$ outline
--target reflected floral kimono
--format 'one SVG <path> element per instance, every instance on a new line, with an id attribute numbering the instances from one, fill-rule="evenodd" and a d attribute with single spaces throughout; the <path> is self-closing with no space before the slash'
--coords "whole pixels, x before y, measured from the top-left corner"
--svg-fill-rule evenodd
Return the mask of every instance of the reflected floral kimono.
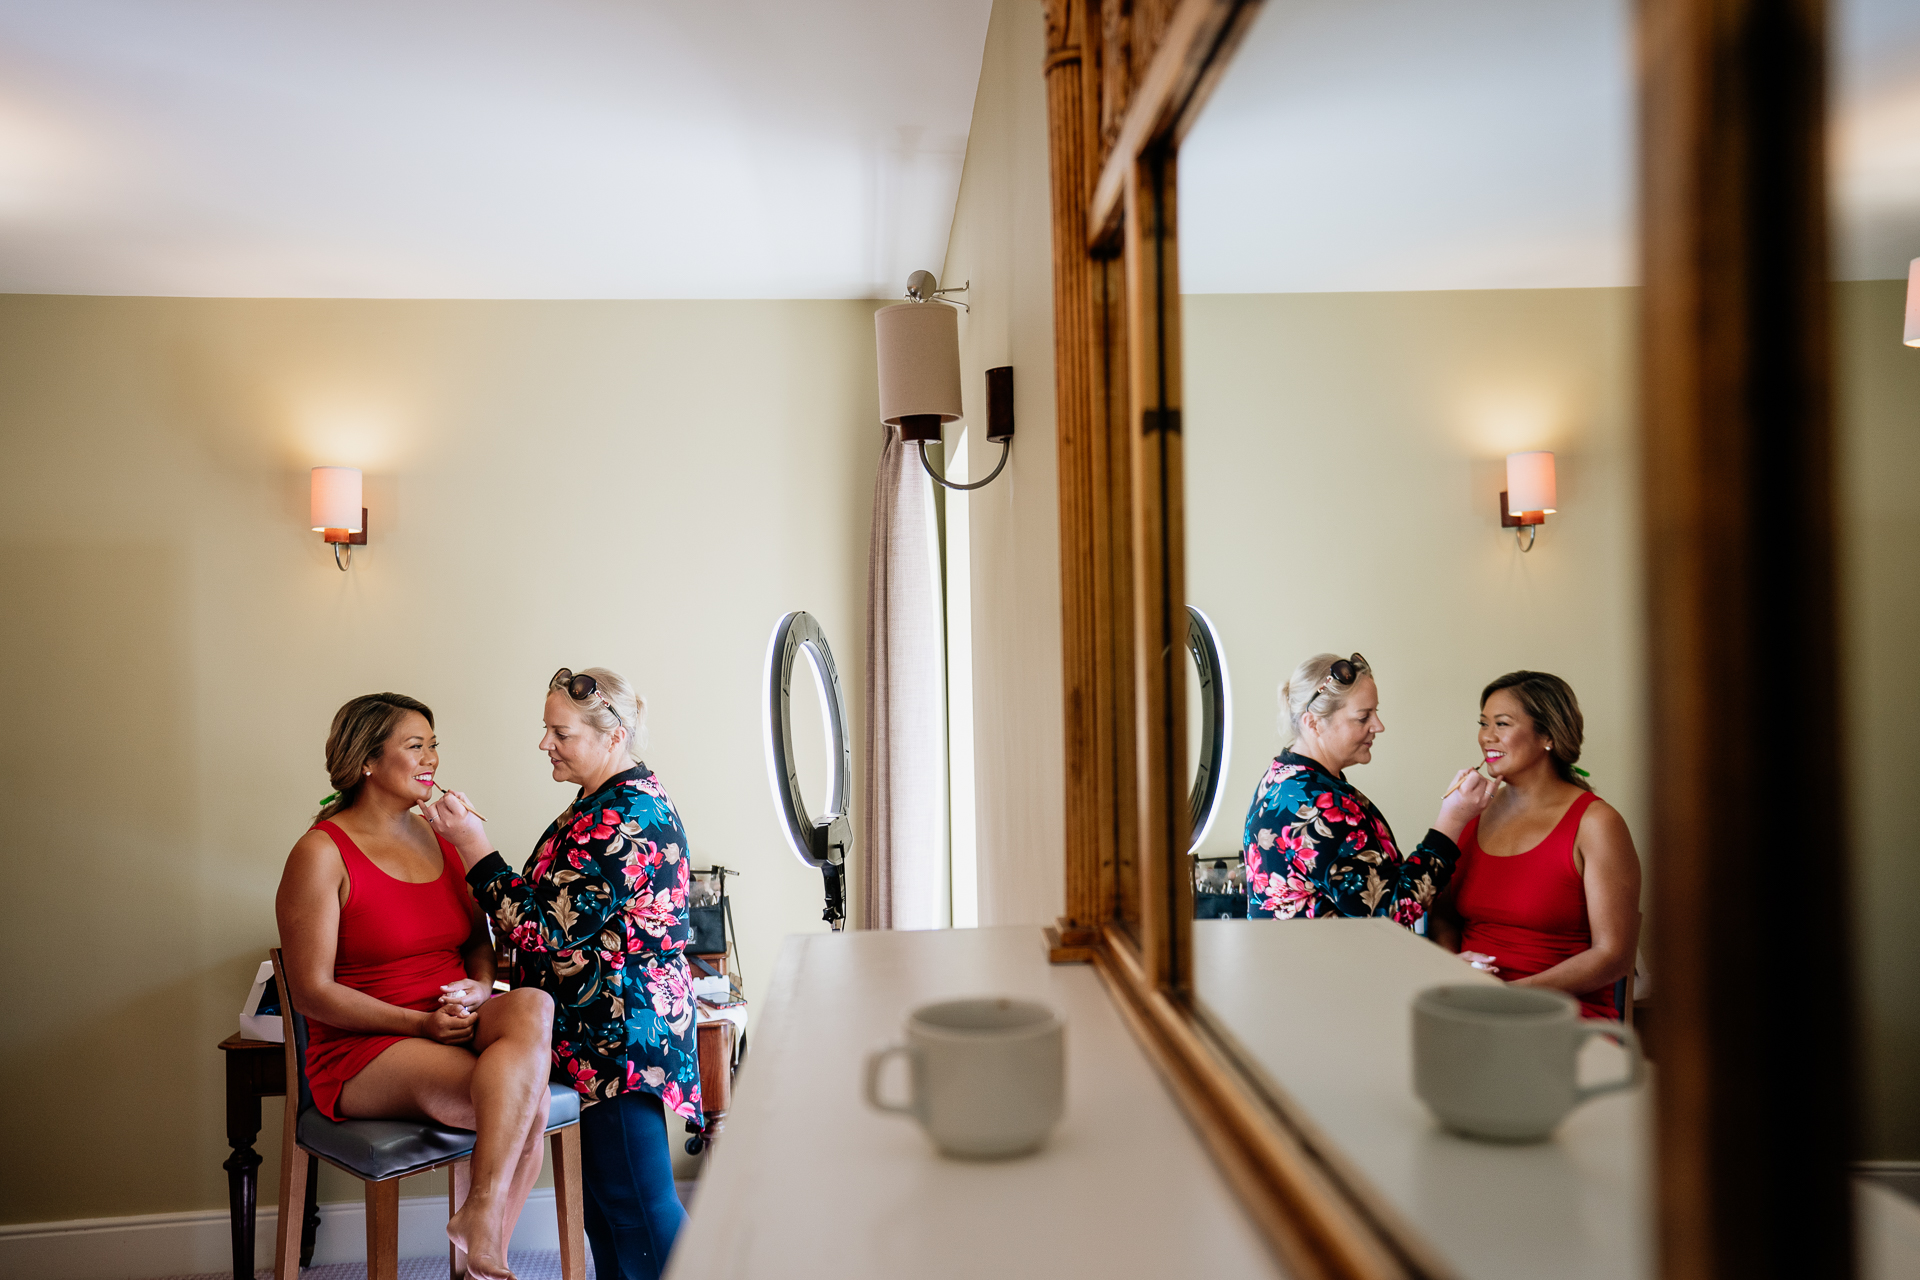
<path id="1" fill-rule="evenodd" d="M 1423 919 L 1433 898 L 1450 881 L 1460 856 L 1454 841 L 1431 829 L 1418 847 L 1402 856 L 1383 816 L 1361 792 L 1308 757 L 1284 750 L 1263 776 L 1247 819 L 1242 848 L 1247 870 L 1250 918 L 1387 916 L 1410 929 Z"/>
<path id="2" fill-rule="evenodd" d="M 587 1100 L 604 1099 L 636 1088 L 660 1095 L 667 1110 L 689 1119 L 701 1118 L 695 1006 L 685 957 L 689 863 L 686 835 L 672 803 L 651 771 L 641 764 L 613 776 L 591 795 L 582 794 L 547 828 L 522 874 L 515 874 L 496 851 L 467 873 L 475 897 L 515 949 L 511 985 L 539 987 L 555 1000 L 553 1063 Z"/>

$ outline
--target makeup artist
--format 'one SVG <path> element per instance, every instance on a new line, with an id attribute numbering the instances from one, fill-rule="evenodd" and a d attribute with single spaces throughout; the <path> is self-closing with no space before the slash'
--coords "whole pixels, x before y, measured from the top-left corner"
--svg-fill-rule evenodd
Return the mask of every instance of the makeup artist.
<path id="1" fill-rule="evenodd" d="M 579 795 L 544 832 L 524 868 L 516 874 L 495 850 L 463 794 L 450 792 L 432 805 L 429 817 L 462 859 L 475 898 L 516 952 L 511 983 L 545 990 L 554 1000 L 552 1064 L 584 1096 L 581 1129 L 586 1232 L 601 1280 L 653 1280 L 662 1272 L 685 1215 L 673 1185 L 666 1117 L 701 1118 L 694 1000 L 683 950 L 688 932 L 689 858 L 685 830 L 668 794 L 637 754 L 646 709 L 625 679 L 606 668 L 562 669 L 550 680 L 545 699 L 543 749 L 555 780 L 579 785 Z"/>
<path id="2" fill-rule="evenodd" d="M 1347 779 L 1346 770 L 1371 761 L 1373 741 L 1386 729 L 1379 715 L 1379 692 L 1371 667 L 1358 652 L 1344 659 L 1328 652 L 1305 660 L 1281 687 L 1282 732 L 1293 740 L 1263 775 L 1247 818 L 1243 842 L 1251 918 L 1387 917 L 1411 929 L 1419 923 L 1459 862 L 1458 837 L 1490 800 L 1493 784 L 1472 770 L 1461 770 L 1443 801 L 1433 827 L 1416 847 L 1403 854 L 1381 812 Z"/>

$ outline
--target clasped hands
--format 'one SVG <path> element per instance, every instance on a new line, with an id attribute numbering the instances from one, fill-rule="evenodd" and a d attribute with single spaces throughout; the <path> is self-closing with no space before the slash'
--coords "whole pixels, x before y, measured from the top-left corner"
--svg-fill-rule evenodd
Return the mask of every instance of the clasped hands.
<path id="1" fill-rule="evenodd" d="M 493 994 L 489 987 L 472 978 L 465 978 L 441 986 L 440 1004 L 428 1014 L 420 1035 L 444 1044 L 463 1044 L 472 1041 L 479 1007 Z"/>

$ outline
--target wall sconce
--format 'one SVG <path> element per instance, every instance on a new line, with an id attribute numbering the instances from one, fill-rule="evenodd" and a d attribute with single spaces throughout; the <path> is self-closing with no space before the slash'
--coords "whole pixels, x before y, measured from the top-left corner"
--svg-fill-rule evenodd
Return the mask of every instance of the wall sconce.
<path id="1" fill-rule="evenodd" d="M 357 468 L 322 466 L 311 468 L 310 520 L 314 531 L 323 533 L 323 542 L 332 545 L 337 567 L 344 572 L 351 564 L 351 546 L 367 544 L 367 512 L 363 504 L 362 472 Z"/>
<path id="2" fill-rule="evenodd" d="M 1906 297 L 1904 335 L 1903 341 L 1906 346 L 1920 348 L 1920 257 L 1910 261 L 1909 274 Z"/>
<path id="3" fill-rule="evenodd" d="M 966 307 L 943 296 L 969 288 L 941 289 L 931 272 L 918 271 L 908 280 L 907 300 L 875 312 L 881 418 L 885 424 L 900 428 L 902 441 L 917 443 L 924 470 L 934 481 L 952 490 L 971 490 L 983 487 L 998 476 L 1008 460 L 1014 428 L 1012 366 L 987 370 L 988 441 L 1002 444 L 1003 452 L 992 472 L 983 480 L 965 484 L 948 481 L 932 467 L 925 445 L 942 440 L 943 425 L 962 418 L 957 311 Z"/>
<path id="4" fill-rule="evenodd" d="M 1500 493 L 1500 514 L 1502 527 L 1516 528 L 1516 540 L 1522 552 L 1531 551 L 1539 528 L 1547 516 L 1556 512 L 1557 494 L 1554 453 L 1548 450 L 1509 454 L 1506 460 L 1508 488 Z"/>

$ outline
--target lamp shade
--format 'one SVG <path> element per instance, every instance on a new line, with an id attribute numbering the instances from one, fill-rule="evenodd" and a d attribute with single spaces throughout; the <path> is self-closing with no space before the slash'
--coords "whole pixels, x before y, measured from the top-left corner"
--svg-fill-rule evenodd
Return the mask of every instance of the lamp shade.
<path id="1" fill-rule="evenodd" d="M 1507 471 L 1508 511 L 1555 513 L 1557 497 L 1554 453 L 1549 450 L 1509 454 L 1506 460 Z"/>
<path id="2" fill-rule="evenodd" d="M 1904 344 L 1910 347 L 1920 347 L 1920 258 L 1915 258 L 1910 264 L 1905 311 Z"/>
<path id="3" fill-rule="evenodd" d="M 882 422 L 896 427 L 907 416 L 937 416 L 942 424 L 960 420 L 962 413 L 957 313 L 953 307 L 933 302 L 905 302 L 875 312 L 880 412 Z"/>
<path id="4" fill-rule="evenodd" d="M 314 530 L 343 529 L 356 533 L 361 531 L 363 503 L 362 471 L 356 468 L 322 466 L 311 468 L 310 521 Z"/>

